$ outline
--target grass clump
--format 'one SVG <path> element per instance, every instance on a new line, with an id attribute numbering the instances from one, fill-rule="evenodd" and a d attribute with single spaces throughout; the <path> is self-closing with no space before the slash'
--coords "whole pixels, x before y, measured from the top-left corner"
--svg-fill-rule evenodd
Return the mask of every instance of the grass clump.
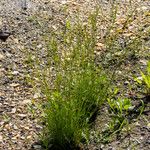
<path id="1" fill-rule="evenodd" d="M 61 33 L 57 34 L 53 34 L 50 40 L 47 51 L 47 55 L 44 66 L 40 71 L 39 64 L 37 70 L 38 78 L 39 84 L 40 82 L 42 92 L 45 96 L 46 101 L 43 110 L 43 120 L 45 124 L 43 133 L 42 138 L 44 144 L 47 149 L 72 149 L 76 148 L 80 144 L 81 140 L 88 141 L 90 123 L 93 121 L 97 111 L 100 105 L 105 101 L 107 94 L 107 90 L 109 86 L 108 80 L 105 74 L 100 66 L 96 65 L 94 58 L 94 54 L 96 42 L 97 27 L 96 26 L 96 20 L 98 12 L 97 11 L 89 17 L 89 22 L 88 26 L 86 26 L 78 20 L 78 22 L 73 25 L 68 21 L 66 23 L 65 30 Z M 40 64 L 42 62 L 36 61 Z"/>

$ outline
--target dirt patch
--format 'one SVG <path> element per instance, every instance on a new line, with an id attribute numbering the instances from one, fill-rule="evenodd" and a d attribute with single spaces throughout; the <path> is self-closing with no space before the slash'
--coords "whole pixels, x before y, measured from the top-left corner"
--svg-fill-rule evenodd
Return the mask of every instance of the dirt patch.
<path id="1" fill-rule="evenodd" d="M 22 1 L 14 0 L 0 0 L 0 29 L 9 31 L 11 34 L 5 43 L 0 41 L 0 149 L 7 150 L 17 150 L 38 149 L 42 149 L 39 143 L 34 143 L 38 141 L 38 135 L 42 127 L 37 124 L 37 120 L 30 111 L 30 106 L 34 107 L 34 105 L 30 105 L 38 98 L 38 94 L 34 92 L 32 87 L 27 83 L 26 78 L 28 73 L 32 72 L 32 69 L 29 69 L 25 62 L 28 59 L 26 53 L 39 51 L 46 48 L 45 43 L 43 39 L 44 34 L 50 32 L 51 27 L 56 30 L 61 26 L 65 25 L 65 19 L 70 17 L 74 19 L 78 11 L 82 14 L 84 19 L 86 20 L 87 14 L 92 11 L 95 7 L 99 3 L 103 4 L 103 9 L 109 9 L 109 3 L 104 0 L 95 2 L 90 0 L 77 0 L 79 1 L 71 0 L 50 0 L 52 1 L 44 0 L 20 0 Z M 129 127 L 131 128 L 130 134 L 119 140 L 114 139 L 112 142 L 106 145 L 102 144 L 98 141 L 94 142 L 95 139 L 91 140 L 90 145 L 84 148 L 89 150 L 100 149 L 104 150 L 129 149 L 141 149 L 146 150 L 150 149 L 149 123 L 149 119 L 150 114 L 149 113 L 145 115 L 142 115 L 139 120 L 135 120 Z M 150 4 L 149 1 L 141 1 L 143 9 L 149 9 Z M 97 126 L 106 118 L 101 118 L 101 113 L 97 121 L 95 131 L 102 127 Z M 106 124 L 104 121 L 104 125 Z"/>

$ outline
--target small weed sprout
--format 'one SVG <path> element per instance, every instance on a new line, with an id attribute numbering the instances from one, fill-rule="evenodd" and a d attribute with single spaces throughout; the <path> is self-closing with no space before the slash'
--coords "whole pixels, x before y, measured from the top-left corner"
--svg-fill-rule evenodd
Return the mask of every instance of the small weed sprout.
<path id="1" fill-rule="evenodd" d="M 150 60 L 147 64 L 147 70 L 146 68 L 147 71 L 145 75 L 142 71 L 140 71 L 141 75 L 141 79 L 137 78 L 134 79 L 140 84 L 144 84 L 145 86 L 145 92 L 149 97 L 150 95 Z"/>
<path id="2" fill-rule="evenodd" d="M 112 119 L 113 117 L 112 121 L 113 127 L 112 129 L 116 132 L 116 131 L 120 131 L 122 129 L 123 125 L 124 125 L 128 122 L 127 117 L 128 111 L 132 106 L 130 99 L 124 98 L 126 99 L 122 99 L 120 98 L 116 100 L 114 99 L 108 99 L 108 103 L 109 105 L 111 110 L 110 110 L 112 114 Z"/>

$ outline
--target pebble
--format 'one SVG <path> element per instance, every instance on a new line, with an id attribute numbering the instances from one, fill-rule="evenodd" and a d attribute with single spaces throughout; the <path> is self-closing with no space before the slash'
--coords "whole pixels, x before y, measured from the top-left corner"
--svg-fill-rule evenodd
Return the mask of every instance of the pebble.
<path id="1" fill-rule="evenodd" d="M 66 0 L 62 0 L 61 3 L 62 4 L 64 5 L 68 2 Z"/>
<path id="2" fill-rule="evenodd" d="M 40 44 L 36 47 L 40 49 L 42 48 L 42 44 Z"/>
<path id="3" fill-rule="evenodd" d="M 25 138 L 29 139 L 32 139 L 32 136 L 28 136 Z"/>
<path id="4" fill-rule="evenodd" d="M 145 67 L 147 64 L 147 60 L 139 60 L 139 62 L 143 64 Z"/>
<path id="5" fill-rule="evenodd" d="M 41 149 L 42 148 L 41 145 L 33 145 L 34 149 Z"/>
<path id="6" fill-rule="evenodd" d="M 18 71 L 14 71 L 13 70 L 12 75 L 18 75 L 20 73 Z"/>
<path id="7" fill-rule="evenodd" d="M 16 108 L 13 108 L 11 112 L 11 114 L 15 114 L 16 112 Z"/>
<path id="8" fill-rule="evenodd" d="M 24 114 L 18 114 L 18 116 L 22 118 L 22 119 L 26 117 L 28 115 Z"/>
<path id="9" fill-rule="evenodd" d="M 149 124 L 148 122 L 147 127 L 150 128 L 150 123 Z"/>
<path id="10" fill-rule="evenodd" d="M 128 85 L 129 83 L 129 81 L 125 81 L 124 84 L 124 85 Z"/>
<path id="11" fill-rule="evenodd" d="M 13 54 L 11 54 L 7 52 L 6 51 L 6 56 L 10 58 L 12 55 Z"/>
<path id="12" fill-rule="evenodd" d="M 13 83 L 9 85 L 12 87 L 16 87 L 20 85 L 17 83 Z"/>
<path id="13" fill-rule="evenodd" d="M 3 136 L 1 134 L 0 136 L 0 142 L 4 141 L 3 140 Z"/>
<path id="14" fill-rule="evenodd" d="M 5 58 L 4 55 L 0 54 L 0 61 L 1 61 Z"/>
<path id="15" fill-rule="evenodd" d="M 16 131 L 18 128 L 15 124 L 13 127 Z"/>
<path id="16" fill-rule="evenodd" d="M 140 76 L 136 78 L 139 80 L 143 80 L 144 79 Z"/>
<path id="17" fill-rule="evenodd" d="M 41 98 L 41 94 L 39 93 L 35 93 L 33 97 L 35 99 L 39 98 L 40 96 Z"/>
<path id="18" fill-rule="evenodd" d="M 137 126 L 140 126 L 139 122 L 135 122 L 136 127 Z"/>
<path id="19" fill-rule="evenodd" d="M 31 103 L 31 100 L 27 99 L 28 100 L 23 100 L 23 101 L 19 103 L 23 104 L 26 104 Z"/>

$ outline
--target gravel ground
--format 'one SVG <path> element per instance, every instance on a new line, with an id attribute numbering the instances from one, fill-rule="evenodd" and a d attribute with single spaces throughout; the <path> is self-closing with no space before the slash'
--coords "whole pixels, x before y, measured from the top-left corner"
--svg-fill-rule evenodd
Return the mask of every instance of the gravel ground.
<path id="1" fill-rule="evenodd" d="M 29 51 L 34 52 L 39 49 L 44 49 L 44 42 L 41 36 L 51 28 L 57 29 L 59 25 L 64 26 L 64 19 L 69 16 L 73 16 L 79 9 L 84 16 L 93 9 L 96 4 L 93 0 L 25 0 L 0 0 L 0 29 L 4 30 L 4 28 L 10 32 L 11 34 L 5 43 L 0 41 L 0 150 L 20 150 L 37 149 L 41 149 L 40 145 L 34 144 L 38 139 L 37 135 L 41 128 L 37 123 L 37 121 L 28 110 L 28 105 L 32 103 L 33 98 L 36 99 L 37 95 L 33 91 L 32 87 L 27 84 L 25 79 L 28 72 L 32 72 L 32 70 L 29 70 L 27 66 L 24 62 L 27 59 L 25 54 Z M 139 149 L 146 150 L 150 149 L 150 142 L 149 129 L 144 126 L 147 126 L 143 123 L 142 127 L 137 124 L 137 128 L 134 129 L 131 139 L 137 139 L 137 143 L 139 145 Z M 97 146 L 98 145 L 91 144 L 87 149 L 114 149 L 118 149 L 118 144 L 119 146 L 121 142 L 115 141 L 109 145 L 105 147 L 101 145 Z M 68 8 L 69 15 L 66 15 L 62 9 L 66 4 Z M 107 7 L 107 0 L 98 1 L 101 2 Z M 145 1 L 146 6 L 150 5 L 149 1 Z M 132 149 L 132 147 L 125 147 L 121 149 Z M 42 22 L 36 21 L 35 16 Z M 143 144 L 138 143 L 140 141 L 146 142 Z M 41 21 L 45 20 L 45 22 Z"/>

